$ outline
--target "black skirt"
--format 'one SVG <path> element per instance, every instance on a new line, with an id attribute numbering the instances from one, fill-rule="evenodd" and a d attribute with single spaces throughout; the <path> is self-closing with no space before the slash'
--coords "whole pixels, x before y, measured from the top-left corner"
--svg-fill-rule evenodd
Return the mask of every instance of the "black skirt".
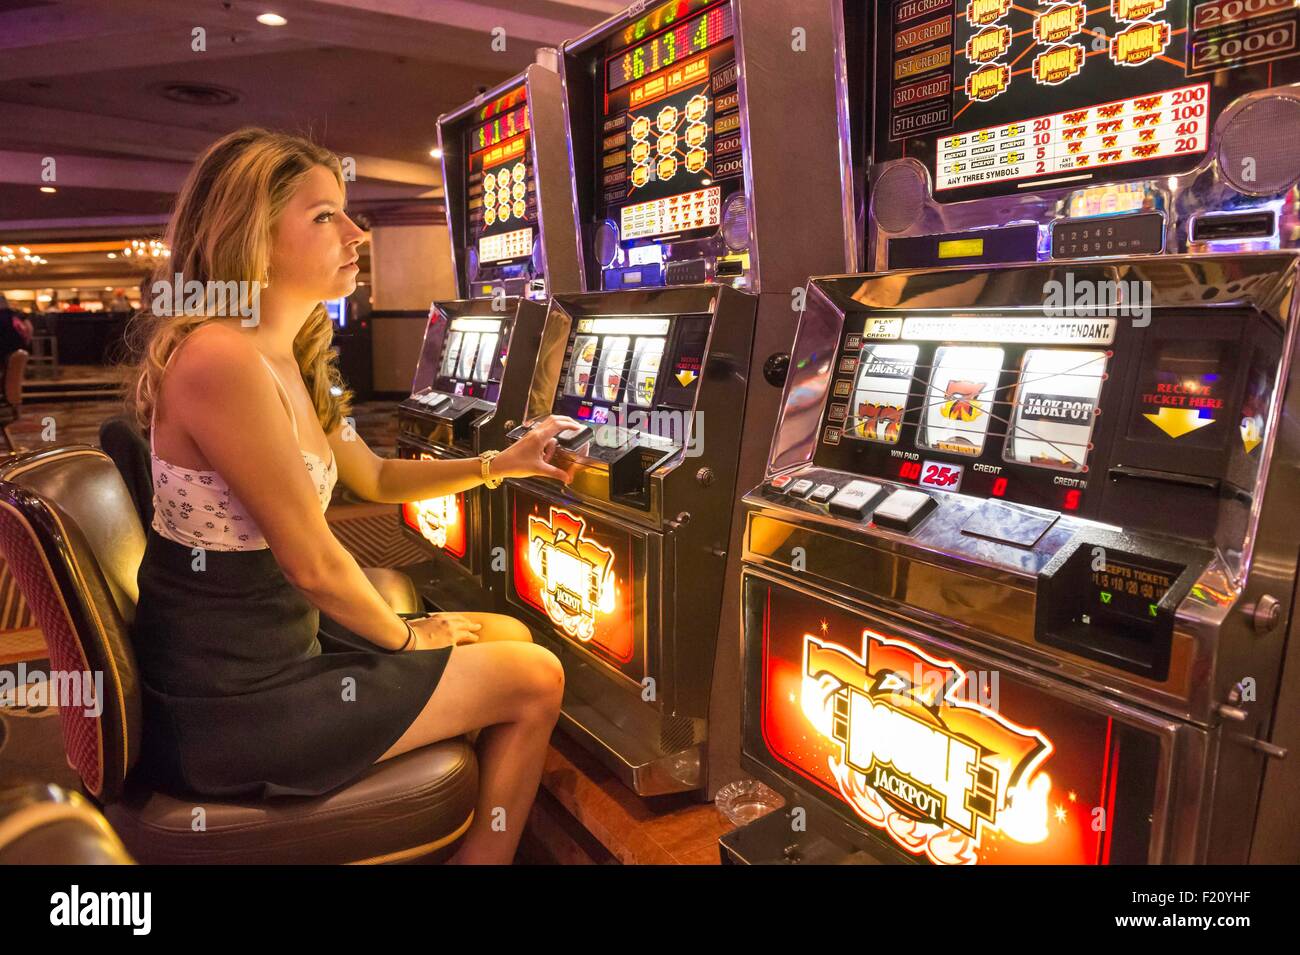
<path id="1" fill-rule="evenodd" d="M 255 797 L 323 794 L 360 776 L 401 737 L 425 706 L 444 670 L 452 648 L 391 654 L 343 631 L 336 637 L 320 630 L 320 614 L 285 577 L 270 550 L 196 553 L 150 530 L 138 578 L 139 598 L 132 637 L 140 669 L 144 704 L 143 748 L 137 769 L 153 786 L 181 794 L 220 797 Z"/>

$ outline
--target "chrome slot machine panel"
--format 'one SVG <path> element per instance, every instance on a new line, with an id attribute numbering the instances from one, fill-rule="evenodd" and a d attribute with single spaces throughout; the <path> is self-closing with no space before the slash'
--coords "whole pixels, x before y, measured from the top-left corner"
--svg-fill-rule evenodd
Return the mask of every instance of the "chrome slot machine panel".
<path id="1" fill-rule="evenodd" d="M 569 513 L 583 521 L 586 535 L 607 531 L 616 551 L 632 535 L 633 564 L 645 567 L 646 652 L 588 653 L 600 638 L 565 640 L 567 698 L 562 724 L 640 794 L 698 789 L 706 798 L 739 776 L 739 496 L 760 479 L 798 313 L 793 298 L 812 274 L 842 271 L 854 264 L 851 176 L 841 102 L 844 74 L 834 6 L 783 0 L 670 0 L 635 4 L 562 48 L 562 82 L 579 242 L 588 297 L 555 296 L 551 318 L 563 312 L 575 323 L 552 407 L 583 422 L 583 430 L 565 440 L 580 457 Z M 682 445 L 656 422 L 676 421 L 685 412 L 696 446 Z M 630 667 L 633 681 L 653 680 L 645 699 L 615 669 Z M 620 409 L 605 398 L 623 387 Z M 652 388 L 646 383 L 655 362 L 661 369 Z"/>
<path id="2" fill-rule="evenodd" d="M 745 755 L 748 768 L 817 805 L 827 831 L 884 859 L 941 863 L 1243 861 L 1254 851 L 1294 853 L 1300 846 L 1252 843 L 1257 827 L 1283 807 L 1258 798 L 1296 718 L 1283 705 L 1286 625 L 1296 571 L 1295 533 L 1284 531 L 1297 491 L 1285 473 L 1297 450 L 1282 426 L 1295 341 L 1297 259 L 1282 252 L 886 273 L 813 280 L 765 481 L 745 498 Z M 1060 307 L 1068 285 L 1146 289 L 1143 308 Z M 961 772 L 934 762 L 939 752 L 960 756 Z"/>
<path id="3" fill-rule="evenodd" d="M 411 393 L 398 407 L 398 457 L 413 459 L 441 459 L 471 457 L 488 448 L 500 447 L 507 427 L 524 418 L 532 376 L 531 362 L 539 348 L 547 312 L 542 304 L 519 298 L 507 314 L 495 310 L 492 298 L 433 304 Z M 483 572 L 488 529 L 481 488 L 403 504 L 399 507 L 404 528 L 431 556 L 431 567 L 420 587 L 436 605 L 460 606 L 464 609 L 486 609 L 494 604 Z M 518 366 L 511 366 L 510 357 L 518 357 Z"/>
<path id="4" fill-rule="evenodd" d="M 546 480 L 508 481 L 493 523 L 507 534 L 506 600 L 530 621 L 539 638 L 559 651 L 567 669 L 563 724 L 589 744 L 640 794 L 696 789 L 702 784 L 701 751 L 710 697 L 741 437 L 734 425 L 744 404 L 756 303 L 754 297 L 715 285 L 624 293 L 595 293 L 553 297 L 547 332 L 560 346 L 542 348 L 554 365 L 537 369 L 553 383 L 548 403 L 536 412 L 569 415 L 582 426 L 559 436 L 562 461 L 576 470 L 568 488 Z M 527 422 L 509 433 L 514 440 L 528 433 Z"/>
<path id="5" fill-rule="evenodd" d="M 471 456 L 500 445 L 506 431 L 523 418 L 546 313 L 544 301 L 549 291 L 581 288 L 570 191 L 566 185 L 567 165 L 558 74 L 537 63 L 522 73 L 437 120 L 449 233 L 458 300 L 433 303 L 411 392 L 398 408 L 398 452 L 400 457 L 433 459 Z M 431 557 L 417 576 L 423 594 L 438 607 L 493 610 L 497 602 L 483 568 L 489 531 L 480 489 L 401 505 L 402 525 Z"/>
<path id="6" fill-rule="evenodd" d="M 1294 186 L 1300 163 L 1290 146 L 1300 134 L 1300 13 L 1289 0 L 1262 0 L 1241 6 L 1221 0 L 1121 0 L 1094 8 L 1073 2 L 1024 7 L 1001 0 L 889 0 L 876 3 L 876 71 L 878 79 L 867 268 L 879 270 L 1193 252 L 1277 250 L 1296 246 L 1300 231 Z"/>

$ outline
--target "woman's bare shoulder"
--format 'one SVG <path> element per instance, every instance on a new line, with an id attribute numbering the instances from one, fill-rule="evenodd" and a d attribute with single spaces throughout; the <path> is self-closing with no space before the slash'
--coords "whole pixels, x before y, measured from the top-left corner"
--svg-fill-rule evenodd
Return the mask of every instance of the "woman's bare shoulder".
<path id="1" fill-rule="evenodd" d="M 247 338 L 235 329 L 212 323 L 203 325 L 186 336 L 170 365 L 167 376 L 175 382 L 214 390 L 218 393 L 229 393 L 231 389 L 244 389 L 257 380 L 261 372 L 260 354 Z"/>

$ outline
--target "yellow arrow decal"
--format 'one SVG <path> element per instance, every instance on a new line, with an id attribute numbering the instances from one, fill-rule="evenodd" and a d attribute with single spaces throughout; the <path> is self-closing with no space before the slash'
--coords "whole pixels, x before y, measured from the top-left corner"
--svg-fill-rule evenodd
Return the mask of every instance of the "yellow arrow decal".
<path id="1" fill-rule="evenodd" d="M 1166 407 L 1162 407 L 1158 413 L 1142 415 L 1173 439 L 1175 439 L 1205 426 L 1213 423 L 1214 419 L 1210 418 L 1200 418 L 1198 409 L 1178 409 Z"/>
<path id="2" fill-rule="evenodd" d="M 686 370 L 678 372 L 675 377 L 680 382 L 683 387 L 689 386 L 697 377 L 693 371 Z"/>

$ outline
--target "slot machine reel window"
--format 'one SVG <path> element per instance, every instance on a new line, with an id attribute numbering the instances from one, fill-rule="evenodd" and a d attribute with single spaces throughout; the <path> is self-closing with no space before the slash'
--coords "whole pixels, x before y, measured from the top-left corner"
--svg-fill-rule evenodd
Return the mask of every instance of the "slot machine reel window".
<path id="1" fill-rule="evenodd" d="M 448 331 L 440 368 L 438 387 L 442 390 L 462 393 L 466 385 L 472 383 L 486 385 L 496 380 L 495 375 L 504 337 L 502 322 L 497 319 L 463 318 L 453 319 Z"/>
<path id="2" fill-rule="evenodd" d="M 456 377 L 463 379 L 469 379 L 474 366 L 481 335 L 479 331 L 470 331 L 465 333 L 456 369 Z"/>
<path id="3" fill-rule="evenodd" d="M 982 454 L 992 415 L 992 408 L 1006 352 L 1001 348 L 960 345 L 941 345 L 936 349 L 931 376 L 921 417 L 922 427 L 918 443 L 933 450 L 943 451 L 976 458 Z"/>
<path id="4" fill-rule="evenodd" d="M 1108 354 L 1102 351 L 1030 349 L 1024 355 L 1003 460 L 1031 466 L 1078 472 L 1085 470 Z"/>
<path id="5" fill-rule="evenodd" d="M 1100 417 L 1104 387 L 1111 369 L 1116 322 L 1112 319 L 1082 322 L 1049 316 L 1015 315 L 890 315 L 874 312 L 847 319 L 829 399 L 824 407 L 816 464 L 835 470 L 1071 512 L 1088 511 L 1089 463 L 1094 441 L 1108 442 Z"/>
<path id="6" fill-rule="evenodd" d="M 470 234 L 476 243 L 480 261 L 485 264 L 502 264 L 531 255 L 536 214 L 535 185 L 530 148 L 531 126 L 525 88 L 521 86 L 502 95 L 480 109 L 476 118 L 481 121 L 467 129 L 468 187 L 467 206 L 470 218 Z"/>
<path id="7" fill-rule="evenodd" d="M 449 332 L 441 371 L 443 376 L 452 377 L 457 366 L 457 362 L 463 341 L 464 333 L 460 330 L 454 328 Z"/>
<path id="8" fill-rule="evenodd" d="M 908 396 L 915 374 L 920 348 L 913 344 L 882 344 L 868 343 L 862 348 L 851 408 L 844 433 L 845 437 L 889 444 L 898 443 L 907 412 Z"/>
<path id="9" fill-rule="evenodd" d="M 674 0 L 657 8 L 612 38 L 606 48 L 596 106 L 603 134 L 598 143 L 597 168 L 602 178 L 598 219 L 617 222 L 623 242 L 661 237 L 700 238 L 713 234 L 719 226 L 725 198 L 740 187 L 743 171 L 734 46 L 734 18 L 729 1 Z"/>
<path id="10" fill-rule="evenodd" d="M 611 336 L 604 340 L 596 385 L 596 397 L 603 402 L 612 403 L 617 402 L 622 392 L 623 374 L 630 342 L 628 336 Z"/>
<path id="11" fill-rule="evenodd" d="M 622 402 L 643 407 L 652 405 L 660 379 L 659 371 L 672 320 L 647 318 L 598 318 L 581 320 L 572 348 L 568 373 L 564 378 L 557 413 L 572 414 L 581 419 L 603 424 L 609 419 L 606 406 Z M 571 407 L 567 399 L 580 399 L 578 407 Z"/>
<path id="12" fill-rule="evenodd" d="M 633 353 L 632 366 L 628 396 L 629 403 L 648 407 L 653 401 L 665 344 L 664 337 L 643 337 L 638 339 Z"/>

